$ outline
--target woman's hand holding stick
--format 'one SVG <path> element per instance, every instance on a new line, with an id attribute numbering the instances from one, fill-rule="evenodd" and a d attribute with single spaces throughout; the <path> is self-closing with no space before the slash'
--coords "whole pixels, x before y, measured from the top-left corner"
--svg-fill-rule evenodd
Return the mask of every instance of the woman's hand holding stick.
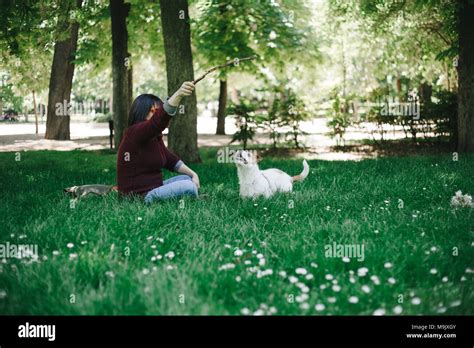
<path id="1" fill-rule="evenodd" d="M 179 105 L 180 102 L 183 97 L 191 95 L 195 89 L 195 85 L 213 71 L 230 66 L 238 66 L 241 62 L 256 59 L 258 56 L 252 56 L 248 57 L 242 58 L 238 58 L 229 61 L 224 64 L 213 67 L 209 69 L 202 75 L 193 81 L 188 81 L 184 82 L 181 86 L 168 100 L 168 102 L 170 105 L 175 107 Z"/>
<path id="2" fill-rule="evenodd" d="M 193 93 L 194 89 L 194 83 L 189 81 L 185 81 L 181 86 L 168 100 L 168 102 L 171 106 L 176 107 L 178 106 L 180 102 L 183 97 L 189 96 Z"/>

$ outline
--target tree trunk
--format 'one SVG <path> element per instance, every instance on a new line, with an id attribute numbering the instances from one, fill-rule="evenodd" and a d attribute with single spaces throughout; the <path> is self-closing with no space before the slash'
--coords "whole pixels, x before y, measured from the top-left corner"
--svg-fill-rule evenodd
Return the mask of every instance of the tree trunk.
<path id="1" fill-rule="evenodd" d="M 123 0 L 110 0 L 109 7 L 111 17 L 112 31 L 112 65 L 113 87 L 113 110 L 114 132 L 114 146 L 117 150 L 119 146 L 125 129 L 127 125 L 131 94 L 130 87 L 131 76 L 132 74 L 130 56 L 128 52 L 128 34 L 126 21 L 130 8 L 130 4 L 125 4 Z"/>
<path id="2" fill-rule="evenodd" d="M 128 108 L 129 110 L 133 101 L 133 65 L 130 65 L 128 71 L 128 100 L 129 106 L 128 104 Z M 128 123 L 128 115 L 127 117 L 127 125 Z M 130 54 L 129 55 L 130 57 Z"/>
<path id="3" fill-rule="evenodd" d="M 459 5 L 459 50 L 458 73 L 458 118 L 457 122 L 458 130 L 458 142 L 457 150 L 460 152 L 474 152 L 474 99 L 473 97 L 474 91 L 474 27 L 472 24 L 472 18 L 474 18 L 474 4 L 467 0 L 463 0 Z"/>
<path id="4" fill-rule="evenodd" d="M 38 119 L 37 108 L 35 92 L 33 89 L 32 93 L 33 99 L 34 112 L 35 118 L 35 134 L 37 134 L 39 133 L 38 126 Z"/>
<path id="5" fill-rule="evenodd" d="M 184 81 L 194 81 L 194 76 L 190 37 L 190 25 L 187 0 L 160 0 L 162 30 L 164 42 L 168 88 L 168 94 L 170 95 L 176 91 Z M 191 95 L 183 99 L 176 114 L 170 123 L 168 138 L 168 147 L 185 161 L 190 162 L 201 162 L 198 150 L 197 139 L 197 107 L 196 92 Z"/>
<path id="6" fill-rule="evenodd" d="M 69 110 L 71 91 L 75 65 L 74 62 L 77 45 L 79 23 L 75 21 L 71 23 L 70 15 L 72 10 L 81 7 L 82 0 L 70 0 L 59 3 L 63 10 L 63 16 L 59 19 L 58 30 L 59 33 L 67 32 L 69 37 L 61 41 L 56 41 L 54 49 L 54 53 L 49 85 L 48 103 L 45 138 L 57 140 L 70 140 L 70 119 Z"/>
<path id="7" fill-rule="evenodd" d="M 217 125 L 216 134 L 219 135 L 225 135 L 225 120 L 226 116 L 227 100 L 227 80 L 220 80 L 220 85 L 219 100 L 217 116 Z"/>

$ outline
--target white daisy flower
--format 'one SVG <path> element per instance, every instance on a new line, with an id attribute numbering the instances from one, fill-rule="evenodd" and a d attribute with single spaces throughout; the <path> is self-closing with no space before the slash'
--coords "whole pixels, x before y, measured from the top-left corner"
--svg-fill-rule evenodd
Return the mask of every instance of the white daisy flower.
<path id="1" fill-rule="evenodd" d="M 369 270 L 367 269 L 369 268 L 363 267 L 361 269 L 360 267 L 357 271 L 358 276 L 363 277 L 367 274 Z"/>
<path id="2" fill-rule="evenodd" d="M 168 251 L 170 252 L 167 252 L 164 256 L 170 259 L 173 259 L 175 257 L 175 253 L 172 251 Z"/>
<path id="3" fill-rule="evenodd" d="M 373 312 L 373 315 L 376 316 L 381 316 L 385 315 L 386 312 L 385 309 L 381 308 L 382 309 L 378 309 Z"/>
<path id="4" fill-rule="evenodd" d="M 355 304 L 359 302 L 359 298 L 355 296 L 351 296 L 350 298 L 349 296 L 349 302 Z"/>
<path id="5" fill-rule="evenodd" d="M 232 269 L 235 268 L 235 264 L 231 263 L 226 263 L 228 264 L 221 265 L 218 269 L 219 271 L 224 270 Z"/>
<path id="6" fill-rule="evenodd" d="M 295 297 L 295 301 L 299 303 L 305 302 L 307 299 L 308 301 L 309 295 L 305 293 L 302 294 Z"/>
<path id="7" fill-rule="evenodd" d="M 396 279 L 392 277 L 390 277 L 389 279 L 388 277 L 388 282 L 391 284 L 395 284 L 396 283 Z"/>
<path id="8" fill-rule="evenodd" d="M 241 310 L 241 314 L 244 315 L 248 315 L 250 314 L 250 310 L 247 308 L 242 308 Z"/>
<path id="9" fill-rule="evenodd" d="M 294 283 L 298 282 L 298 278 L 294 276 L 291 276 L 287 279 L 289 279 L 290 283 Z"/>
<path id="10" fill-rule="evenodd" d="M 334 278 L 332 274 L 326 274 L 325 277 L 326 280 L 332 280 Z"/>
<path id="11" fill-rule="evenodd" d="M 336 301 L 336 297 L 328 297 L 327 300 L 329 303 L 335 303 Z"/>
<path id="12" fill-rule="evenodd" d="M 438 273 L 437 269 L 433 268 L 431 270 L 430 268 L 430 273 L 433 274 L 433 275 Z"/>
<path id="13" fill-rule="evenodd" d="M 112 271 L 107 271 L 106 270 L 105 275 L 111 278 L 114 278 L 115 276 L 114 272 Z"/>
<path id="14" fill-rule="evenodd" d="M 349 257 L 343 257 L 342 260 L 343 262 L 347 263 L 351 262 L 350 261 Z"/>
<path id="15" fill-rule="evenodd" d="M 388 262 L 387 261 L 384 265 L 384 267 L 388 269 L 393 267 L 392 263 Z"/>
<path id="16" fill-rule="evenodd" d="M 370 278 L 375 285 L 380 285 L 380 280 L 376 275 L 372 275 Z"/>
<path id="17" fill-rule="evenodd" d="M 305 310 L 309 309 L 309 304 L 307 303 L 301 303 L 300 305 L 300 309 Z"/>
<path id="18" fill-rule="evenodd" d="M 368 293 L 366 294 L 370 293 L 371 290 L 369 286 L 367 285 L 363 285 L 361 288 L 363 292 Z"/>
<path id="19" fill-rule="evenodd" d="M 70 249 L 74 247 L 74 244 L 72 243 L 68 243 L 67 245 L 67 249 L 68 248 Z"/>
<path id="20" fill-rule="evenodd" d="M 461 300 L 457 300 L 452 302 L 448 305 L 451 307 L 456 307 L 461 305 Z"/>
<path id="21" fill-rule="evenodd" d="M 461 191 L 457 191 L 453 197 L 451 199 L 451 205 L 453 208 L 468 207 L 473 208 L 474 204 L 472 200 L 472 197 L 468 194 L 463 195 Z"/>
<path id="22" fill-rule="evenodd" d="M 307 274 L 307 270 L 304 268 L 296 268 L 295 273 L 301 275 L 305 275 Z"/>
<path id="23" fill-rule="evenodd" d="M 234 255 L 238 257 L 242 256 L 243 255 L 243 251 L 239 249 L 238 249 L 234 251 Z"/>
<path id="24" fill-rule="evenodd" d="M 415 297 L 411 299 L 411 303 L 414 305 L 419 305 L 421 303 L 421 299 L 417 297 Z"/>
<path id="25" fill-rule="evenodd" d="M 395 306 L 393 309 L 393 313 L 397 314 L 401 314 L 403 310 L 403 307 L 399 305 Z"/>
<path id="26" fill-rule="evenodd" d="M 72 260 L 77 258 L 78 256 L 78 254 L 76 253 L 73 253 L 69 254 L 69 259 Z"/>
<path id="27" fill-rule="evenodd" d="M 325 309 L 325 305 L 320 303 L 315 305 L 315 310 L 318 311 L 323 311 Z"/>

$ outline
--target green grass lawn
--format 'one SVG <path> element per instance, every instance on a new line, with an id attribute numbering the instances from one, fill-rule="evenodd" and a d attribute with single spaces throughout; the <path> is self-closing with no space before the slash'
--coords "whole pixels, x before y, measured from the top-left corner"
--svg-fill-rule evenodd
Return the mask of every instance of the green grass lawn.
<path id="1" fill-rule="evenodd" d="M 15 161 L 15 153 L 0 153 L 1 244 L 38 244 L 39 261 L 10 258 L 0 263 L 0 313 L 5 314 L 129 314 L 161 315 L 180 314 L 226 314 L 257 313 L 283 315 L 372 315 L 375 311 L 387 314 L 474 314 L 473 287 L 473 208 L 452 209 L 449 201 L 457 189 L 474 195 L 474 156 L 461 156 L 457 163 L 450 156 L 434 157 L 404 157 L 348 162 L 309 161 L 311 172 L 305 182 L 295 185 L 294 194 L 276 196 L 268 200 L 243 200 L 239 199 L 236 169 L 232 164 L 218 164 L 215 149 L 202 150 L 203 163 L 191 166 L 201 175 L 202 192 L 209 194 L 207 199 L 174 200 L 147 206 L 137 200 L 121 200 L 114 194 L 104 197 L 87 197 L 73 205 L 61 190 L 67 186 L 96 183 L 113 184 L 115 180 L 115 154 L 106 152 L 21 152 L 21 161 Z M 325 257 L 325 246 L 334 243 L 364 245 L 364 260 Z M 293 175 L 301 171 L 301 160 L 265 158 L 260 168 L 277 167 Z"/>

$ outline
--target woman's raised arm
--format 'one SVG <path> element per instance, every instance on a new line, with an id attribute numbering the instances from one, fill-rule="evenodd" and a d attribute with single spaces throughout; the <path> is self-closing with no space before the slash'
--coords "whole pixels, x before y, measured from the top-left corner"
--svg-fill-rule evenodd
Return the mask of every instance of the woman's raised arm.
<path id="1" fill-rule="evenodd" d="M 159 106 L 153 115 L 149 120 L 140 123 L 135 126 L 133 130 L 138 141 L 140 142 L 144 142 L 161 133 L 166 129 L 172 116 L 174 116 L 176 112 L 176 108 L 183 97 L 191 95 L 194 90 L 194 84 L 191 82 L 184 82 L 181 86 L 164 104 Z"/>

